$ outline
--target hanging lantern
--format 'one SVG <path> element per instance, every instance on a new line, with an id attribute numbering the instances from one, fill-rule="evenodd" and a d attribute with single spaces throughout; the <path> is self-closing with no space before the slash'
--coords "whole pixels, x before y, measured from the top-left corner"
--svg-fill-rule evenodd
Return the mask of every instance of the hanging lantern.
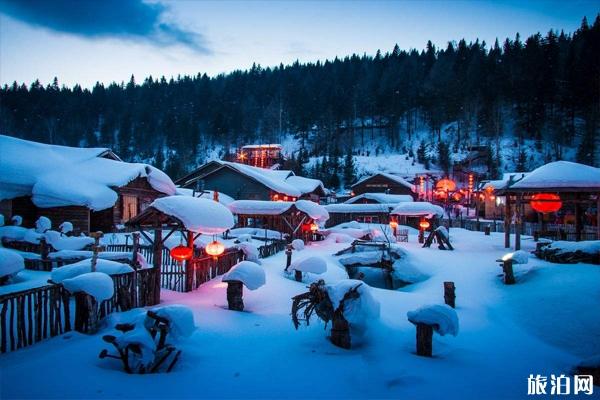
<path id="1" fill-rule="evenodd" d="M 193 250 L 189 247 L 182 245 L 178 245 L 170 250 L 170 256 L 174 259 L 181 262 L 185 261 L 191 258 L 193 254 Z"/>
<path id="2" fill-rule="evenodd" d="M 389 223 L 390 228 L 395 229 L 398 227 L 398 222 L 395 220 L 391 220 Z"/>
<path id="3" fill-rule="evenodd" d="M 205 251 L 208 255 L 215 257 L 217 257 L 223 253 L 225 249 L 224 245 L 216 240 L 214 240 L 206 246 Z"/>
<path id="4" fill-rule="evenodd" d="M 318 231 L 319 228 L 317 224 L 313 222 L 310 226 L 311 233 L 312 232 L 314 232 Z"/>
<path id="5" fill-rule="evenodd" d="M 456 184 L 453 180 L 447 178 L 443 179 L 442 179 L 436 183 L 436 189 L 448 192 L 454 191 L 456 188 Z"/>
<path id="6" fill-rule="evenodd" d="M 423 230 L 425 230 L 429 228 L 430 227 L 430 223 L 425 219 L 422 219 L 419 224 L 419 227 Z"/>
<path id="7" fill-rule="evenodd" d="M 533 195 L 530 203 L 532 208 L 536 211 L 542 213 L 550 213 L 558 211 L 562 206 L 562 202 L 559 195 L 555 194 L 547 193 L 542 193 Z"/>

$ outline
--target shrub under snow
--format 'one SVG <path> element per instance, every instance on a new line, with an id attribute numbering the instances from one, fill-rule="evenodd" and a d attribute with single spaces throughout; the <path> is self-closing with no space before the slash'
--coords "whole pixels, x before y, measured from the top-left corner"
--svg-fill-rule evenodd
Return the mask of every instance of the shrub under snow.
<path id="1" fill-rule="evenodd" d="M 165 318 L 169 321 L 169 337 L 177 340 L 191 336 L 195 329 L 193 313 L 189 307 L 183 305 L 175 304 L 173 305 L 164 306 L 152 309 L 158 316 Z M 154 320 L 147 317 L 144 324 L 148 327 L 148 324 L 153 324 Z"/>
<path id="2" fill-rule="evenodd" d="M 368 320 L 379 318 L 380 312 L 380 304 L 372 295 L 370 286 L 360 280 L 344 279 L 334 284 L 330 284 L 326 286 L 328 294 L 333 306 L 334 310 L 338 308 L 344 296 L 349 290 L 358 286 L 357 292 L 361 295 L 357 298 L 344 302 L 344 311 L 343 309 L 344 318 L 350 323 L 352 327 L 359 328 L 366 328 L 365 324 Z"/>
<path id="3" fill-rule="evenodd" d="M 407 316 L 409 321 L 414 324 L 421 323 L 433 326 L 434 331 L 443 336 L 449 334 L 455 336 L 458 334 L 459 324 L 457 313 L 453 308 L 445 304 L 437 304 L 420 307 L 416 310 L 407 312 Z"/>
<path id="4" fill-rule="evenodd" d="M 255 290 L 266 284 L 266 276 L 262 267 L 254 262 L 250 261 L 241 261 L 232 267 L 228 272 L 223 275 L 222 280 L 223 282 L 234 281 L 241 281 L 249 290 Z"/>
<path id="5" fill-rule="evenodd" d="M 52 230 L 47 230 L 44 235 L 47 242 L 49 244 L 56 250 L 81 250 L 90 245 L 94 243 L 94 239 L 90 237 L 80 236 L 82 237 L 72 236 L 74 237 L 62 236 L 59 232 Z"/>

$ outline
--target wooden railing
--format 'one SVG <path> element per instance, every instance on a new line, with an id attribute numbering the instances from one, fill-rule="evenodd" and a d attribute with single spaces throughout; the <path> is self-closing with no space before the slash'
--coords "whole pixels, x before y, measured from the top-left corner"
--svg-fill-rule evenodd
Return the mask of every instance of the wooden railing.
<path id="1" fill-rule="evenodd" d="M 0 354 L 29 346 L 42 340 L 60 335 L 71 330 L 73 326 L 78 326 L 76 319 L 76 304 L 69 292 L 61 284 L 51 284 L 40 287 L 11 293 L 0 296 Z M 112 276 L 115 292 L 114 296 L 100 304 L 100 316 L 103 317 L 113 312 L 120 311 L 126 311 L 135 307 L 141 307 L 155 304 L 154 297 L 156 270 L 149 268 Z"/>

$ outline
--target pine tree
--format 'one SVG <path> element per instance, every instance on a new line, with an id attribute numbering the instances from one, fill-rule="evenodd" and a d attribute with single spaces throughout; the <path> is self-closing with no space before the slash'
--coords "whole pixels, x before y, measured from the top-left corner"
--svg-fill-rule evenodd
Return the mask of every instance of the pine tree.
<path id="1" fill-rule="evenodd" d="M 425 164 L 427 158 L 426 151 L 426 146 L 425 141 L 421 141 L 420 145 L 417 150 L 417 161 L 420 163 Z"/>
<path id="2" fill-rule="evenodd" d="M 527 166 L 527 162 L 528 156 L 527 158 L 527 153 L 523 147 L 519 151 L 518 158 L 516 166 L 516 171 L 519 172 L 523 172 L 528 171 Z"/>
<path id="3" fill-rule="evenodd" d="M 451 167 L 450 153 L 448 144 L 442 141 L 438 142 L 438 163 L 446 175 L 448 175 Z"/>
<path id="4" fill-rule="evenodd" d="M 344 184 L 345 188 L 349 188 L 354 182 L 356 178 L 356 171 L 354 162 L 354 158 L 350 150 L 346 155 L 344 159 L 343 175 L 344 179 Z"/>

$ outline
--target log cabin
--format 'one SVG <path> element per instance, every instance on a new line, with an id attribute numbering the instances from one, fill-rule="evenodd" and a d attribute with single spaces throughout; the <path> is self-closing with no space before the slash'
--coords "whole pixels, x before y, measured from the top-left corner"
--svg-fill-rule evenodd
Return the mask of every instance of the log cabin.
<path id="1" fill-rule="evenodd" d="M 353 194 L 358 195 L 366 193 L 383 193 L 401 195 L 410 195 L 415 201 L 417 197 L 417 194 L 413 185 L 400 176 L 382 172 L 362 179 L 351 187 Z"/>
<path id="2" fill-rule="evenodd" d="M 56 227 L 65 220 L 73 223 L 75 234 L 100 230 L 104 232 L 112 231 L 143 210 L 156 198 L 175 194 L 176 190 L 170 178 L 160 170 L 146 164 L 124 162 L 110 150 L 105 148 L 81 148 L 51 145 L 28 141 L 12 137 L 0 135 L 0 172 L 0 211 L 8 221 L 14 215 L 20 215 L 23 219 L 23 225 L 33 227 L 36 219 L 42 216 L 48 217 Z"/>

